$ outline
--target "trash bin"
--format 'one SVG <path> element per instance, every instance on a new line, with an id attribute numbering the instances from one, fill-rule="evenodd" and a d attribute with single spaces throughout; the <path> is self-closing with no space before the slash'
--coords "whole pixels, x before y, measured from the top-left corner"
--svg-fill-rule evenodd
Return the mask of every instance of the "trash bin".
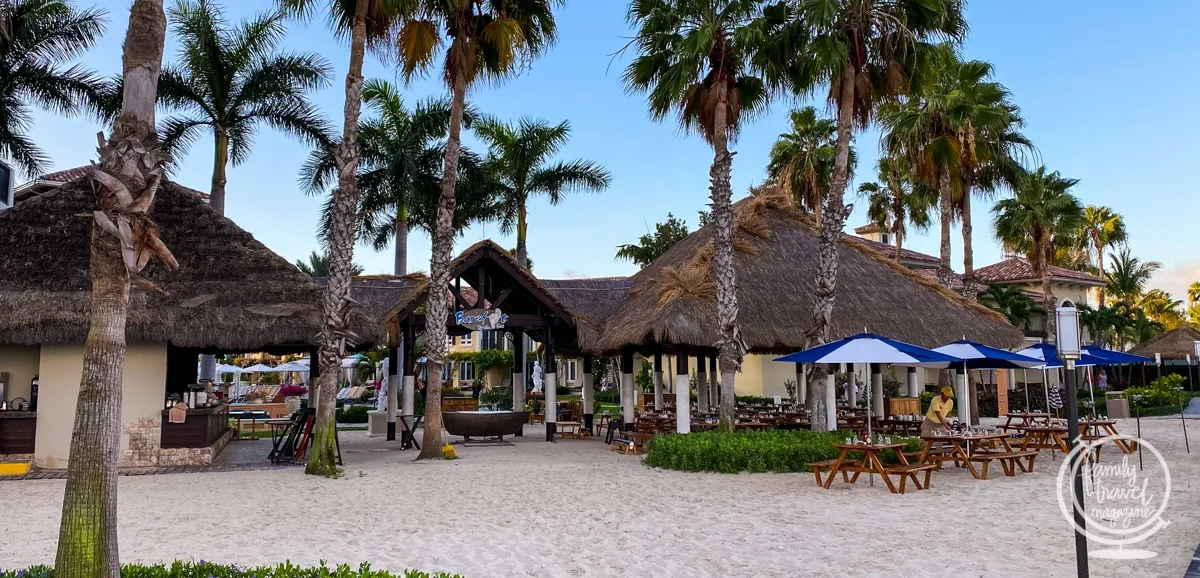
<path id="1" fill-rule="evenodd" d="M 1111 419 L 1124 419 L 1130 417 L 1129 407 L 1129 403 L 1125 396 L 1125 392 L 1106 392 L 1107 416 Z"/>

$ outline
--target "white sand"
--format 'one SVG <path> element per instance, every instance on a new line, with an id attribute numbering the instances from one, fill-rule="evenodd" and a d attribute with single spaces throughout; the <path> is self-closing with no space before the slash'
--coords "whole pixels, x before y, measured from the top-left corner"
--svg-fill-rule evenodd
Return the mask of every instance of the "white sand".
<path id="1" fill-rule="evenodd" d="M 290 561 L 301 564 L 370 562 L 379 568 L 442 570 L 476 576 L 1074 576 L 1073 534 L 1056 507 L 1053 487 L 1058 464 L 1044 451 L 1034 473 L 1005 478 L 996 466 L 992 479 L 981 481 L 954 467 L 934 474 L 933 489 L 901 496 L 889 494 L 881 483 L 836 484 L 828 491 L 816 487 L 811 474 L 719 475 L 653 471 L 636 458 L 609 453 L 598 441 L 540 442 L 538 425 L 512 447 L 459 448 L 460 461 L 413 464 L 414 451 L 400 452 L 359 432 L 344 434 L 348 476 L 339 480 L 309 479 L 299 469 L 128 477 L 120 479 L 120 537 L 123 562 L 158 562 L 190 558 L 248 565 Z M 1200 471 L 1200 421 L 1192 421 L 1196 451 L 1184 454 L 1179 419 L 1143 419 L 1143 435 L 1165 452 L 1172 466 L 1175 488 L 1166 518 L 1173 522 L 1144 545 L 1160 557 L 1140 562 L 1092 561 L 1092 576 L 1182 576 L 1200 540 L 1196 476 Z M 64 481 L 0 482 L 5 511 L 0 523 L 0 569 L 52 562 Z M 1133 432 L 1132 420 L 1119 424 L 1122 432 Z"/>

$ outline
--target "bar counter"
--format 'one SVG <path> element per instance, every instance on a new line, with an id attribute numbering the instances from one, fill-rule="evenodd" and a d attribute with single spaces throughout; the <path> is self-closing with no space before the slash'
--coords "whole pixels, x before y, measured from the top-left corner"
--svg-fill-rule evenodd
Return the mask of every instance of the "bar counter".
<path id="1" fill-rule="evenodd" d="M 26 411 L 7 411 L 0 411 L 0 455 L 25 454 L 33 454 L 35 450 L 36 422 L 36 412 Z"/>
<path id="2" fill-rule="evenodd" d="M 170 423 L 169 418 L 169 410 L 164 409 L 161 414 L 162 420 L 160 447 L 164 449 L 181 448 L 202 448 L 214 444 L 228 426 L 228 418 L 229 404 L 222 404 L 214 407 L 204 408 L 191 408 L 187 410 L 187 417 L 184 423 Z"/>

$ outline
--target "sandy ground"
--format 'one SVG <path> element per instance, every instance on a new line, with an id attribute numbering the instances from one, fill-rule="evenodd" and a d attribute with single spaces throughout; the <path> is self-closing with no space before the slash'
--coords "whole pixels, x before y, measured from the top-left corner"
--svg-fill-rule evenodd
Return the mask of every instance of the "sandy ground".
<path id="1" fill-rule="evenodd" d="M 934 474 L 933 489 L 901 496 L 889 494 L 881 483 L 835 484 L 831 491 L 815 487 L 811 474 L 730 475 L 659 472 L 642 465 L 640 458 L 619 456 L 595 441 L 538 442 L 539 425 L 510 447 L 459 448 L 460 461 L 414 464 L 412 451 L 400 452 L 359 432 L 345 434 L 346 478 L 333 480 L 307 478 L 299 469 L 126 477 L 120 479 L 120 532 L 122 561 L 156 562 L 191 558 L 249 565 L 290 561 L 303 564 L 368 562 L 391 571 L 409 567 L 456 572 L 472 577 L 545 576 L 1074 576 L 1073 534 L 1057 508 L 1054 487 L 1057 466 L 1044 451 L 1035 473 L 980 481 L 955 468 Z M 1143 419 L 1143 435 L 1167 454 L 1175 486 L 1166 518 L 1172 523 L 1144 544 L 1161 555 L 1145 562 L 1092 561 L 1092 576 L 1182 576 L 1200 540 L 1196 475 L 1200 472 L 1200 421 L 1190 421 L 1198 451 L 1185 455 L 1178 419 Z M 5 506 L 0 525 L 0 569 L 52 562 L 64 481 L 21 481 L 0 483 Z M 1120 424 L 1122 432 L 1134 431 L 1132 420 Z"/>

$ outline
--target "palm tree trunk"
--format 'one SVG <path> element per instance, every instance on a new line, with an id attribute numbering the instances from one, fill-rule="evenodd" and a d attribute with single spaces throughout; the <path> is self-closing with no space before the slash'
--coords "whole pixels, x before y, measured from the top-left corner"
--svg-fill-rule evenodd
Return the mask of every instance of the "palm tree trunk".
<path id="1" fill-rule="evenodd" d="M 732 156 L 728 149 L 727 132 L 727 106 L 728 89 L 723 80 L 718 80 L 719 84 L 713 130 L 714 159 L 710 171 L 710 191 L 714 229 L 714 272 L 717 284 L 717 311 L 719 326 L 719 333 L 717 341 L 720 376 L 721 397 L 719 411 L 719 431 L 732 431 L 736 419 L 735 408 L 734 376 L 740 370 L 744 351 L 740 334 L 737 326 L 738 306 L 736 290 L 736 273 L 734 261 L 732 238 L 733 230 L 733 214 L 731 204 L 731 178 Z M 688 407 L 681 402 L 680 408 Z"/>
<path id="2" fill-rule="evenodd" d="M 122 255 L 122 242 L 93 219 L 91 249 L 92 294 L 89 330 L 85 346 L 55 562 L 56 575 L 74 578 L 120 578 L 117 515 L 117 469 L 120 455 L 121 401 L 126 340 L 125 330 L 130 292 L 130 274 Z M 159 172 L 165 155 L 160 155 L 155 128 L 155 106 L 167 25 L 161 0 L 135 0 L 132 4 L 123 55 L 123 112 L 114 124 L 111 141 L 101 145 L 99 170 L 122 182 L 138 198 L 159 183 L 119 176 L 119 168 L 127 165 Z M 114 189 L 103 185 L 100 206 L 106 215 L 114 213 Z"/>
<path id="3" fill-rule="evenodd" d="M 1038 265 L 1038 272 L 1040 276 L 1043 296 L 1043 306 L 1045 313 L 1045 336 L 1042 342 L 1048 342 L 1048 340 L 1056 335 L 1055 318 L 1054 296 L 1051 290 L 1051 285 L 1049 269 L 1050 249 L 1049 235 L 1045 235 L 1045 239 L 1039 242 L 1040 263 Z"/>
<path id="4" fill-rule="evenodd" d="M 947 168 L 940 168 L 939 173 L 940 220 L 940 259 L 938 273 L 939 282 L 946 288 L 950 288 L 952 283 L 953 275 L 951 264 L 951 238 L 950 230 L 953 216 L 949 174 Z"/>
<path id="5" fill-rule="evenodd" d="M 453 216 L 455 209 L 455 191 L 461 144 L 461 127 L 465 104 L 466 79 L 459 74 L 454 80 L 451 115 L 442 182 L 433 237 L 428 298 L 428 314 L 426 322 L 426 353 L 428 360 L 423 446 L 417 460 L 440 458 L 443 427 L 441 411 L 441 373 L 445 358 L 447 328 L 446 324 L 450 306 L 450 266 L 454 232 L 453 227 Z"/>
<path id="6" fill-rule="evenodd" d="M 979 295 L 975 286 L 973 259 L 973 227 L 972 222 L 970 188 L 964 187 L 961 210 L 962 216 L 962 231 L 964 256 L 963 292 L 964 297 L 974 300 Z"/>
<path id="7" fill-rule="evenodd" d="M 210 193 L 209 206 L 222 217 L 225 213 L 225 203 L 227 176 L 227 169 L 229 149 L 229 136 L 223 128 L 216 128 L 215 140 L 214 163 Z"/>
<path id="8" fill-rule="evenodd" d="M 520 267 L 528 269 L 527 238 L 527 209 L 524 200 L 518 201 L 517 216 L 517 240 L 516 253 L 515 257 Z"/>
<path id="9" fill-rule="evenodd" d="M 1097 263 L 1099 272 L 1099 276 L 1102 281 L 1106 281 L 1105 273 L 1104 258 L 1103 252 L 1104 248 L 1102 244 L 1096 242 L 1095 246 L 1097 251 Z M 1105 306 L 1105 286 L 1101 285 L 1098 289 L 1099 304 L 1100 308 Z"/>
<path id="10" fill-rule="evenodd" d="M 402 205 L 398 205 L 394 227 L 395 241 L 394 275 L 399 276 L 407 275 L 408 234 L 407 209 Z"/>
<path id="11" fill-rule="evenodd" d="M 896 245 L 894 253 L 894 259 L 896 263 L 900 262 L 902 255 L 903 238 L 905 230 L 905 224 L 906 216 L 904 206 L 904 193 L 896 182 L 896 177 L 892 173 L 895 171 L 889 171 L 889 185 L 892 191 L 893 205 L 893 233 L 896 239 Z"/>
<path id="12" fill-rule="evenodd" d="M 849 214 L 849 208 L 844 205 L 844 194 L 848 179 L 850 146 L 853 134 L 853 111 L 855 70 L 848 62 L 843 69 L 840 84 L 840 98 L 838 104 L 838 120 L 834 170 L 826 199 L 818 255 L 818 272 L 815 281 L 814 301 L 811 326 L 805 333 L 805 348 L 829 342 L 839 263 L 837 252 L 844 223 Z M 824 431 L 827 427 L 825 395 L 815 394 L 811 422 L 813 431 Z M 825 364 L 813 364 L 813 371 L 809 381 L 818 389 L 824 388 L 826 373 Z"/>
<path id="13" fill-rule="evenodd" d="M 329 278 L 323 301 L 324 319 L 317 362 L 322 370 L 317 380 L 317 403 L 313 442 L 306 468 L 307 474 L 335 477 L 341 473 L 337 463 L 335 401 L 341 359 L 345 357 L 356 220 L 360 194 L 355 178 L 361 158 L 358 143 L 358 128 L 363 80 L 362 71 L 365 50 L 367 2 L 357 2 L 351 25 L 351 47 L 349 64 L 345 82 L 343 134 L 335 154 L 339 185 L 334 192 L 330 237 Z"/>

